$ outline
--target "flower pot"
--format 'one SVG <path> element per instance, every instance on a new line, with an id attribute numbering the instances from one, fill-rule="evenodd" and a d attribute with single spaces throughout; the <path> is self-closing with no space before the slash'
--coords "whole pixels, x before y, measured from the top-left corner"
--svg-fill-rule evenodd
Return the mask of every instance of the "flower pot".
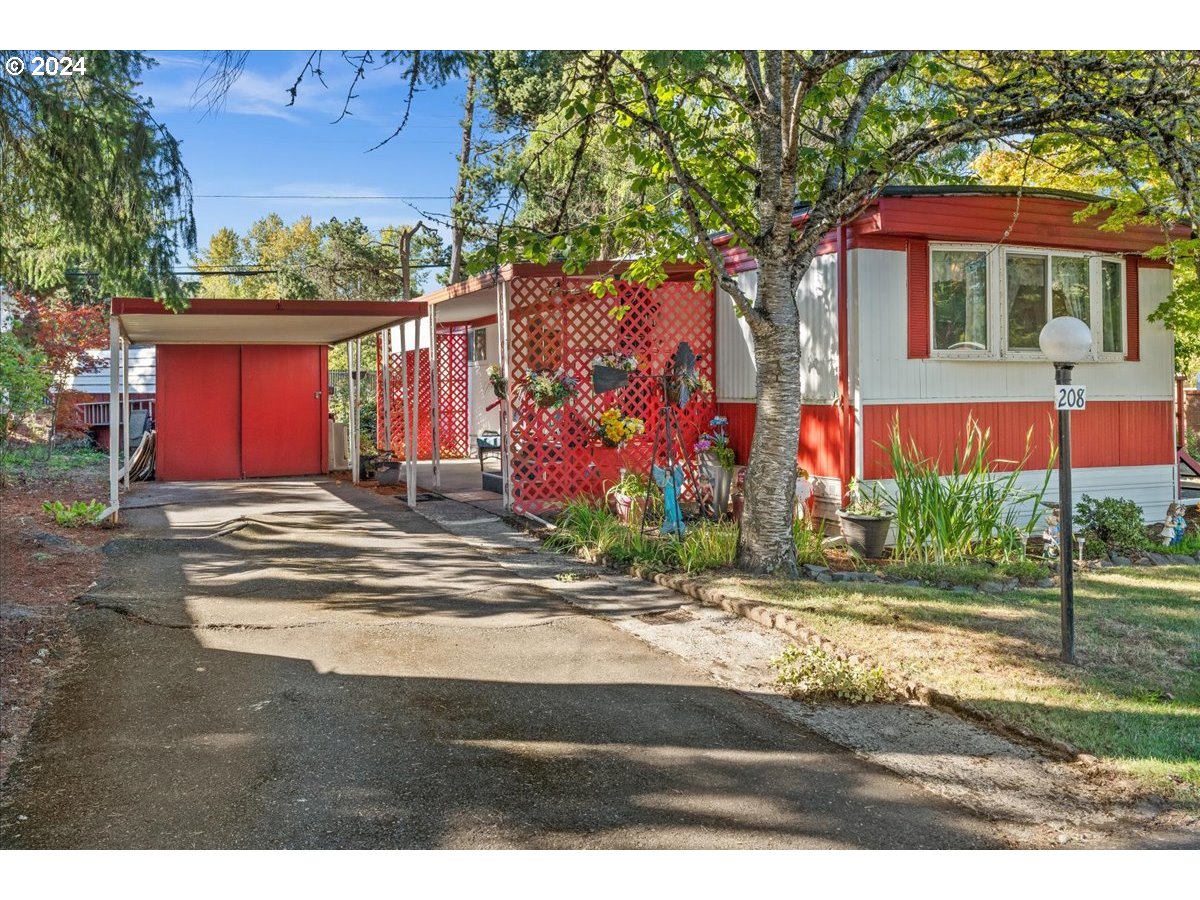
<path id="1" fill-rule="evenodd" d="M 891 516 L 876 517 L 850 514 L 839 510 L 838 515 L 842 534 L 849 548 L 859 555 L 868 558 L 880 558 L 883 554 L 892 518 Z"/>
<path id="2" fill-rule="evenodd" d="M 698 457 L 701 474 L 711 487 L 714 506 L 714 518 L 719 519 L 724 516 L 729 505 L 732 490 L 734 473 L 732 469 L 725 468 L 717 459 L 715 455 L 708 453 L 701 453 Z"/>
<path id="3" fill-rule="evenodd" d="M 644 520 L 644 512 L 646 501 L 646 497 L 632 497 L 616 492 L 613 497 L 618 517 L 623 525 L 636 525 Z"/>

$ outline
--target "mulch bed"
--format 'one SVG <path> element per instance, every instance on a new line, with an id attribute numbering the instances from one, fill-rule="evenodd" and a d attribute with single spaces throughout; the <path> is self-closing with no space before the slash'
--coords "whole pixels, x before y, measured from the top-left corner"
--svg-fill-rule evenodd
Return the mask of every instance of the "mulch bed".
<path id="1" fill-rule="evenodd" d="M 73 602 L 95 580 L 104 559 L 99 549 L 112 535 L 110 529 L 93 527 L 61 528 L 42 511 L 42 502 L 55 498 L 67 502 L 105 497 L 108 485 L 89 473 L 23 484 L 18 482 L 0 488 L 0 557 L 4 571 L 0 583 L 0 782 L 17 754 L 54 673 L 64 670 L 77 652 L 77 642 L 66 618 Z"/>

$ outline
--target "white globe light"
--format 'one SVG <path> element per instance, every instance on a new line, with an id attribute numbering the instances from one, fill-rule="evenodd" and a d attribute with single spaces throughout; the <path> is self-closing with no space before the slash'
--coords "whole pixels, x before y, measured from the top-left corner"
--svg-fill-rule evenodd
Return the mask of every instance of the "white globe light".
<path id="1" fill-rule="evenodd" d="M 1067 316 L 1051 319 L 1040 332 L 1039 341 L 1040 348 L 1049 360 L 1056 363 L 1072 363 L 1085 359 L 1092 349 L 1092 334 L 1089 326 L 1078 318 Z"/>

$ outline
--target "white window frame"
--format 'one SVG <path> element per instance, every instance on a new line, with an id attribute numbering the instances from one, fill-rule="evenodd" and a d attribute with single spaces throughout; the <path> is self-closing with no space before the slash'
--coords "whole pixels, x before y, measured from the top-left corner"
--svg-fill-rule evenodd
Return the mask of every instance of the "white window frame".
<path id="1" fill-rule="evenodd" d="M 1039 247 L 961 242 L 929 242 L 927 262 L 930 283 L 928 292 L 930 359 L 1044 361 L 1045 357 L 1039 349 L 1010 348 L 1008 344 L 1007 289 L 1007 254 L 1039 256 L 1046 258 L 1047 274 L 1045 303 L 1047 316 L 1052 315 L 1053 256 L 1084 258 L 1089 261 L 1089 324 L 1093 338 L 1093 348 L 1087 359 L 1093 362 L 1123 362 L 1127 356 L 1128 340 L 1126 261 L 1123 257 L 1086 251 Z M 986 350 L 948 350 L 935 348 L 935 314 L 933 302 L 933 255 L 934 251 L 956 251 L 983 252 L 987 253 L 987 270 L 988 346 Z M 1103 319 L 1101 266 L 1105 261 L 1119 264 L 1121 349 L 1117 351 L 1103 351 Z"/>
<path id="2" fill-rule="evenodd" d="M 974 360 L 998 358 L 996 309 L 994 300 L 998 290 L 995 246 L 989 244 L 969 243 L 931 242 L 928 251 L 927 270 L 929 274 L 929 345 L 931 358 Z M 985 252 L 987 271 L 986 284 L 987 334 L 987 348 L 983 350 L 958 350 L 940 349 L 936 347 L 936 324 L 933 297 L 933 255 L 935 251 L 942 252 Z"/>

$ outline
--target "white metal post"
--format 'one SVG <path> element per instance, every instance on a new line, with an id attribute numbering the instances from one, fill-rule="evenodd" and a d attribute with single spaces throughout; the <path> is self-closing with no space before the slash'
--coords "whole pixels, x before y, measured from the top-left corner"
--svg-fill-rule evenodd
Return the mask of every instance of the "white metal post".
<path id="1" fill-rule="evenodd" d="M 410 438 L 411 427 L 406 330 L 406 324 L 402 322 L 399 327 L 401 374 L 402 408 L 402 417 L 404 426 L 405 469 L 406 485 L 412 482 L 412 452 Z M 410 500 L 409 506 L 414 505 Z"/>
<path id="2" fill-rule="evenodd" d="M 407 484 L 407 495 L 409 506 L 415 509 L 416 497 L 416 475 L 417 457 L 419 453 L 419 422 L 420 378 L 421 369 L 420 358 L 420 332 L 421 322 L 420 318 L 414 318 L 413 322 L 414 330 L 414 368 L 412 414 L 412 444 L 413 448 L 411 468 L 412 475 Z"/>
<path id="3" fill-rule="evenodd" d="M 127 491 L 130 485 L 131 433 L 129 357 L 129 342 L 122 337 L 122 353 L 123 415 L 124 481 L 125 487 Z"/>
<path id="4" fill-rule="evenodd" d="M 430 305 L 428 309 L 430 336 L 430 351 L 431 413 L 431 456 L 433 487 L 441 488 L 440 471 L 440 412 L 439 389 L 439 366 L 437 337 L 436 306 Z"/>
<path id="5" fill-rule="evenodd" d="M 349 398 L 348 442 L 350 450 L 350 461 L 353 484 L 357 485 L 359 481 L 360 460 L 359 453 L 359 423 L 360 417 L 358 407 L 359 396 L 356 370 L 357 366 L 356 353 L 356 341 L 347 341 L 347 355 Z"/>
<path id="6" fill-rule="evenodd" d="M 497 285 L 497 316 L 499 336 L 499 349 L 501 370 L 509 386 L 501 403 L 501 470 L 504 508 L 512 510 L 513 494 L 511 474 L 511 436 L 512 422 L 511 387 L 513 383 L 513 374 L 511 366 L 509 338 L 508 291 L 507 282 L 501 279 Z"/>
<path id="7" fill-rule="evenodd" d="M 382 432 L 384 436 L 386 455 L 393 453 L 392 440 L 390 366 L 390 327 L 384 329 L 380 334 L 377 370 L 381 386 L 382 403 L 380 413 L 383 417 L 383 425 Z"/>
<path id="8" fill-rule="evenodd" d="M 119 426 L 120 417 L 119 400 L 120 333 L 118 320 L 115 315 L 110 315 L 110 345 L 109 350 L 110 364 L 109 435 L 109 454 L 110 502 L 111 518 L 115 524 L 119 518 L 119 477 L 118 472 Z"/>

